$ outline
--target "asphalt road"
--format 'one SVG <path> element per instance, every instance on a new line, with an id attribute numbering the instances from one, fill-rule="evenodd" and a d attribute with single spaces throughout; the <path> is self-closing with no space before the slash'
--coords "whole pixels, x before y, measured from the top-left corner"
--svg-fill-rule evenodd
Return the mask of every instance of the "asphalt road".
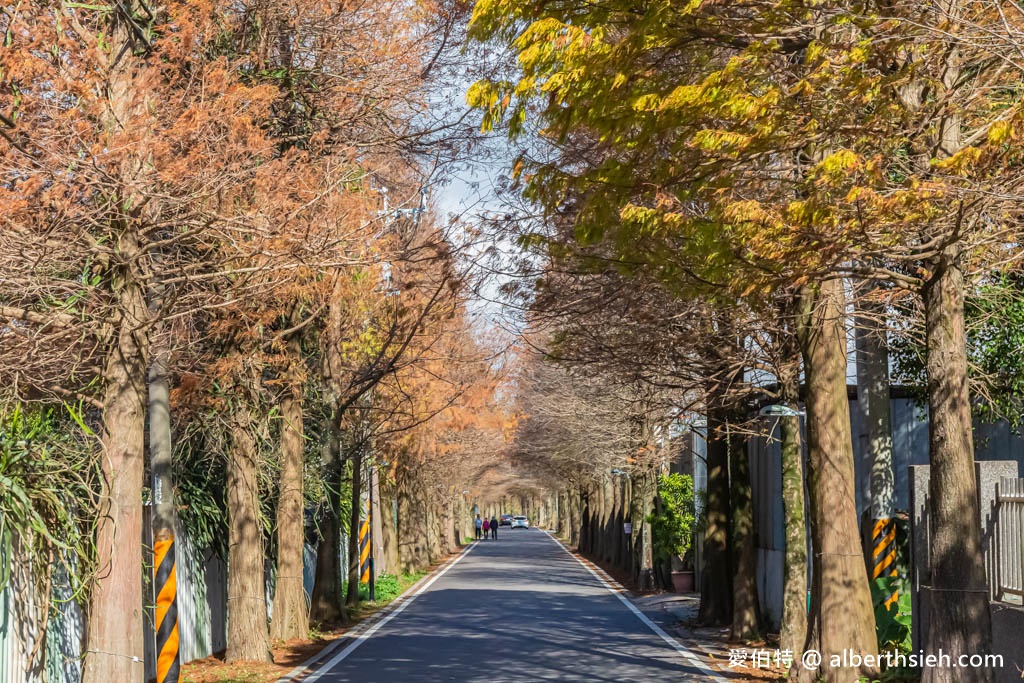
<path id="1" fill-rule="evenodd" d="M 371 683 L 565 681 L 710 681 L 706 673 L 694 667 L 687 654 L 672 647 L 561 546 L 539 529 L 511 530 L 503 526 L 496 540 L 479 541 L 462 555 L 457 563 L 370 636 L 339 651 L 309 679 L 320 683 L 365 682 Z"/>

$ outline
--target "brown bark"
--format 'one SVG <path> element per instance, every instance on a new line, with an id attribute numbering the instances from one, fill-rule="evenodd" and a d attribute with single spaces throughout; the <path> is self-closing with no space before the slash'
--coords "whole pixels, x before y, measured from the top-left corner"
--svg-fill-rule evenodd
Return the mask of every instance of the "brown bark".
<path id="1" fill-rule="evenodd" d="M 730 468 L 730 491 L 733 568 L 733 609 L 730 635 L 732 640 L 749 641 L 759 637 L 759 613 L 758 592 L 756 576 L 757 564 L 756 538 L 749 471 L 749 461 L 746 438 L 730 424 L 728 440 Z"/>
<path id="2" fill-rule="evenodd" d="M 701 598 L 698 619 L 700 623 L 709 626 L 723 626 L 730 623 L 732 615 L 732 596 L 728 538 L 729 528 L 730 495 L 728 475 L 728 447 L 724 431 L 725 417 L 720 392 L 715 386 L 708 391 L 707 405 L 706 449 L 707 479 L 705 517 L 706 521 L 703 548 L 703 565 L 701 579 Z"/>
<path id="3" fill-rule="evenodd" d="M 288 342 L 289 363 L 283 377 L 285 389 L 280 401 L 281 425 L 279 489 L 277 512 L 277 574 L 270 630 L 271 639 L 282 640 L 305 637 L 308 633 L 309 619 L 303 578 L 304 520 L 303 467 L 304 461 L 303 394 L 304 373 L 302 367 L 301 342 L 297 335 Z"/>
<path id="4" fill-rule="evenodd" d="M 409 573 L 426 568 L 429 564 L 426 546 L 425 529 L 426 511 L 421 502 L 411 471 L 401 465 L 396 472 L 396 493 L 399 505 L 398 509 L 399 545 L 400 565 L 403 573 Z"/>
<path id="5" fill-rule="evenodd" d="M 583 502 L 582 493 L 578 490 L 574 489 L 570 494 L 570 544 L 574 546 L 578 546 L 580 542 L 583 521 L 582 514 Z"/>
<path id="6" fill-rule="evenodd" d="M 139 270 L 144 255 L 137 228 L 130 218 L 113 220 L 110 229 L 117 235 L 109 285 L 118 309 L 103 370 L 103 423 L 101 463 L 102 482 L 96 532 L 97 571 L 90 598 L 87 648 L 83 677 L 85 683 L 138 680 L 143 676 L 142 591 L 142 491 L 144 483 L 144 441 L 149 320 L 144 291 Z M 108 101 L 102 124 L 113 136 L 123 129 L 124 122 L 134 117 L 146 100 L 138 96 L 133 59 L 124 60 L 121 66 L 110 65 L 106 87 Z M 126 196 L 108 198 L 114 203 L 138 199 L 130 194 L 141 173 L 142 162 L 129 153 L 120 169 Z M 127 45 L 130 38 L 124 25 L 118 25 L 111 31 L 110 41 L 113 51 Z"/>
<path id="7" fill-rule="evenodd" d="M 380 503 L 382 539 L 386 564 L 390 571 L 399 571 L 399 555 L 398 520 L 395 514 L 394 497 L 394 492 L 381 486 L 382 495 Z"/>
<path id="8" fill-rule="evenodd" d="M 602 526 L 601 551 L 600 556 L 603 561 L 607 563 L 613 562 L 615 558 L 615 543 L 617 539 L 614 533 L 616 525 L 614 501 L 617 484 L 608 477 L 602 479 Z"/>
<path id="9" fill-rule="evenodd" d="M 440 531 L 440 523 L 437 507 L 429 502 L 420 482 L 416 482 L 417 495 L 421 508 L 425 513 L 423 517 L 425 524 L 421 529 L 421 533 L 425 533 L 426 539 L 426 546 L 427 565 L 436 562 L 440 556 Z M 493 511 L 490 507 L 487 512 L 488 520 Z"/>
<path id="10" fill-rule="evenodd" d="M 593 551 L 595 534 L 597 525 L 596 516 L 596 499 L 597 495 L 596 488 L 591 484 L 585 491 L 583 495 L 581 514 L 582 521 L 580 550 L 588 553 Z"/>
<path id="11" fill-rule="evenodd" d="M 252 435 L 253 421 L 249 404 L 251 393 L 243 388 L 234 406 L 232 442 L 227 471 L 227 497 L 229 520 L 228 594 L 228 625 L 226 661 L 230 662 L 242 660 L 271 661 L 264 582 L 264 541 L 259 517 L 258 458 L 256 443 Z"/>
<path id="12" fill-rule="evenodd" d="M 861 554 L 854 491 L 854 465 L 846 380 L 845 296 L 841 280 L 833 279 L 805 289 L 801 339 L 807 388 L 808 442 L 810 465 L 810 487 L 812 491 L 813 545 L 816 556 L 816 599 L 813 605 L 820 630 L 820 646 L 823 653 L 838 653 L 848 649 L 866 654 L 877 654 L 874 617 L 869 588 Z M 824 657 L 819 672 L 831 680 L 847 680 L 863 674 L 875 678 L 878 672 L 865 666 L 852 671 L 830 668 L 829 657 Z"/>
<path id="13" fill-rule="evenodd" d="M 630 570 L 630 550 L 629 546 L 632 539 L 624 535 L 624 524 L 627 519 L 627 506 L 625 492 L 627 481 L 626 476 L 619 476 L 612 482 L 613 488 L 613 510 L 610 528 L 611 539 L 611 560 L 613 564 L 621 569 Z"/>
<path id="14" fill-rule="evenodd" d="M 361 509 L 362 505 L 361 494 L 363 475 L 363 454 L 361 446 L 353 448 L 350 457 L 352 475 L 350 500 L 351 504 L 347 542 L 348 546 L 348 557 L 347 580 L 345 604 L 350 607 L 358 604 L 359 600 L 358 590 L 360 577 L 360 562 L 359 531 L 362 516 Z"/>
<path id="15" fill-rule="evenodd" d="M 144 438 L 147 371 L 146 367 L 147 341 L 142 329 L 147 313 L 143 291 L 127 271 L 115 276 L 114 287 L 120 301 L 122 313 L 115 340 L 116 350 L 109 355 L 104 371 L 105 380 L 101 463 L 103 482 L 96 535 L 96 550 L 99 564 L 91 596 L 89 615 L 88 644 L 83 680 L 89 683 L 108 683 L 115 680 L 134 681 L 143 679 L 142 605 L 142 491 L 144 475 Z M 119 250 L 127 258 L 137 257 L 138 244 L 130 233 L 119 241 Z"/>
<path id="16" fill-rule="evenodd" d="M 792 651 L 797 658 L 801 655 L 806 641 L 808 624 L 807 615 L 807 544 L 804 487 L 803 456 L 801 449 L 800 416 L 791 416 L 779 418 L 781 447 L 782 489 L 785 525 L 784 594 L 780 633 L 780 647 L 784 650 Z M 795 365 L 780 373 L 781 397 L 783 404 L 797 411 L 798 381 Z"/>
<path id="17" fill-rule="evenodd" d="M 342 591 L 344 571 L 341 565 L 342 522 L 341 517 L 341 492 L 343 481 L 343 467 L 340 450 L 340 431 L 334 427 L 333 420 L 328 419 L 327 429 L 330 435 L 324 447 L 324 469 L 327 509 L 326 517 L 320 522 L 321 540 L 318 546 L 316 570 L 310 608 L 310 621 L 316 623 L 347 622 L 347 614 L 344 609 Z"/>
<path id="18" fill-rule="evenodd" d="M 923 595 L 929 602 L 929 620 L 925 651 L 935 653 L 941 650 L 955 658 L 959 654 L 984 655 L 991 651 L 991 621 L 980 535 L 980 517 L 975 473 L 971 413 L 967 379 L 967 357 L 964 312 L 964 278 L 956 254 L 948 253 L 943 256 L 923 293 L 926 316 L 930 462 L 929 498 L 931 539 L 930 584 Z M 988 683 L 993 680 L 993 671 L 987 668 L 953 668 L 931 667 L 924 669 L 922 680 L 926 683 L 954 681 Z"/>
<path id="19" fill-rule="evenodd" d="M 642 590 L 649 590 L 654 588 L 654 553 L 652 531 L 648 519 L 654 514 L 657 488 L 657 474 L 654 467 L 649 466 L 642 468 L 639 487 L 634 496 L 634 512 L 632 521 L 635 529 L 640 529 L 636 550 L 636 557 L 637 577 Z"/>

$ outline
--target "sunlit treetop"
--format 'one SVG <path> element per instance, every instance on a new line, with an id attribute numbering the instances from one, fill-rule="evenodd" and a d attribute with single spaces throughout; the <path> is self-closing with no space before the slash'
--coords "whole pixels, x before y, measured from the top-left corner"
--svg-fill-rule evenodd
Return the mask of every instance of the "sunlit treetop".
<path id="1" fill-rule="evenodd" d="M 474 38 L 506 45 L 518 56 L 518 80 L 483 80 L 473 85 L 466 99 L 484 113 L 483 128 L 506 127 L 510 137 L 537 141 L 542 151 L 519 159 L 514 172 L 526 195 L 554 216 L 571 220 L 577 242 L 610 244 L 624 261 L 653 264 L 671 280 L 683 271 L 738 291 L 763 290 L 893 251 L 906 261 L 919 257 L 913 247 L 939 229 L 956 195 L 1005 176 L 1006 163 L 1017 163 L 1007 144 L 1016 134 L 1017 105 L 1005 88 L 1015 91 L 1020 74 L 992 66 L 1013 44 L 991 37 L 993 18 L 980 9 L 957 24 L 939 26 L 923 4 L 897 3 L 888 17 L 870 14 L 861 4 L 845 2 L 530 2 L 523 0 L 481 0 L 475 4 L 471 31 Z M 983 47 L 962 50 L 957 59 L 975 67 L 972 83 L 941 83 L 949 53 L 938 49 L 951 33 L 989 33 Z M 965 145 L 947 152 L 935 144 L 944 123 L 954 119 L 965 128 Z M 967 85 L 988 98 L 966 96 Z M 920 89 L 922 103 L 907 95 Z"/>

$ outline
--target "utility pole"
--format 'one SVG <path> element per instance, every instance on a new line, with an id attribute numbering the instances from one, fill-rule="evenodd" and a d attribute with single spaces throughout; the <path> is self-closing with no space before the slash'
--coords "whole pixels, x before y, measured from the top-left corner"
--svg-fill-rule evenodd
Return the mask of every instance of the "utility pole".
<path id="1" fill-rule="evenodd" d="M 855 332 L 857 380 L 857 401 L 863 415 L 867 450 L 871 465 L 870 484 L 871 552 L 868 561 L 869 575 L 872 580 L 897 574 L 894 510 L 894 480 L 890 402 L 889 363 L 885 302 L 866 300 L 862 291 L 857 304 Z M 887 605 L 899 599 L 894 590 Z M 877 284 L 864 283 L 867 291 Z"/>
<path id="2" fill-rule="evenodd" d="M 175 683 L 179 680 L 180 666 L 176 593 L 176 568 L 174 522 L 173 485 L 171 466 L 172 453 L 166 347 L 158 343 L 154 349 L 149 375 L 148 395 L 149 439 L 151 470 L 154 590 L 157 663 L 157 683 Z"/>
<path id="3" fill-rule="evenodd" d="M 378 521 L 378 514 L 375 508 L 376 468 L 371 448 L 367 461 L 369 486 L 368 491 L 368 498 L 369 532 L 370 536 L 368 541 L 369 549 L 369 602 L 375 602 L 375 579 L 376 575 L 375 562 L 375 547 L 377 535 L 375 531 Z"/>

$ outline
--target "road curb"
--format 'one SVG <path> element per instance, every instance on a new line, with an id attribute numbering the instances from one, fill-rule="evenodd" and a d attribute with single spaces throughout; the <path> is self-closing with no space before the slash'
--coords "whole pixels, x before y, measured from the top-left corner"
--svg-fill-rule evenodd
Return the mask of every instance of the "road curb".
<path id="1" fill-rule="evenodd" d="M 571 551 L 567 544 L 548 530 L 542 530 L 571 557 L 582 565 L 586 569 L 610 592 L 614 595 L 649 628 L 686 660 L 693 667 L 699 670 L 716 683 L 726 683 L 725 679 L 719 671 L 714 670 L 710 664 L 701 661 L 699 657 L 689 648 L 683 645 L 676 637 L 669 634 L 646 615 L 635 603 L 628 590 L 601 568 L 589 560 Z M 698 648 L 701 653 L 705 653 Z"/>
<path id="2" fill-rule="evenodd" d="M 276 683 L 284 683 L 307 680 L 310 676 L 318 673 L 317 669 L 333 659 L 337 651 L 350 646 L 369 636 L 373 631 L 415 599 L 428 583 L 431 583 L 474 548 L 479 541 L 474 541 L 446 560 L 432 571 L 422 577 L 387 605 L 362 621 L 347 633 L 337 639 L 278 679 Z"/>

